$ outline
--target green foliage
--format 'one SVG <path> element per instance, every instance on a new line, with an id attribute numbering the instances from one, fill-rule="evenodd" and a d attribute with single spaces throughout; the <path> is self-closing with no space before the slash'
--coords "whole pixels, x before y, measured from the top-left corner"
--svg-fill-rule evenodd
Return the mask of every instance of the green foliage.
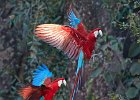
<path id="1" fill-rule="evenodd" d="M 139 92 L 139 84 L 137 74 L 138 76 L 140 75 L 139 70 L 140 72 L 140 65 L 136 60 L 136 62 L 132 60 L 124 59 L 118 53 L 122 52 L 122 47 L 119 51 L 119 49 L 116 49 L 120 47 L 118 46 L 114 49 L 113 45 L 111 44 L 110 48 L 113 53 L 113 55 L 116 55 L 116 56 L 119 61 L 120 70 L 116 71 L 115 72 L 116 73 L 112 73 L 112 71 L 114 71 L 113 68 L 107 72 L 110 73 L 110 78 L 109 76 L 109 75 L 104 74 L 104 78 L 110 81 L 106 81 L 111 84 L 110 85 L 114 83 L 115 82 L 120 81 L 120 83 L 113 84 L 116 85 L 114 93 L 115 92 L 116 94 L 116 92 L 128 99 L 134 98 L 137 99 Z M 140 6 L 139 2 L 137 1 L 129 1 L 127 2 L 123 1 L 121 2 L 117 2 L 118 6 L 118 11 L 117 13 L 112 16 L 114 16 L 112 20 L 114 20 L 113 22 L 114 28 L 118 28 L 126 30 L 130 30 L 132 35 L 136 37 L 137 37 L 137 42 L 139 41 L 140 36 L 138 35 L 140 31 L 139 28 L 140 18 L 138 17 L 139 15 L 137 10 Z M 130 46 L 129 52 L 129 56 L 132 57 L 138 56 L 140 52 L 139 43 L 133 42 Z M 122 45 L 122 42 L 119 42 L 118 40 L 117 44 Z M 119 63 L 115 61 L 116 63 L 112 67 L 116 66 Z M 111 11 L 115 9 L 113 7 Z M 131 87 L 134 85 L 135 85 L 135 87 Z M 122 88 L 121 90 L 118 88 Z M 111 39 L 110 43 L 112 41 Z M 117 53 L 117 56 L 116 54 L 114 53 Z M 119 68 L 118 66 L 117 68 Z M 107 78 L 108 76 L 109 78 Z M 115 10 L 116 12 L 116 9 Z M 112 60 L 113 62 L 113 59 Z M 129 69 L 131 70 L 128 70 Z"/>
<path id="2" fill-rule="evenodd" d="M 136 97 L 136 96 L 138 93 L 138 89 L 134 87 L 130 87 L 126 92 L 126 96 L 131 99 L 132 98 Z"/>
<path id="3" fill-rule="evenodd" d="M 93 78 L 94 78 L 101 74 L 101 73 L 103 69 L 99 67 L 94 70 L 92 75 L 90 76 Z"/>
<path id="4" fill-rule="evenodd" d="M 138 55 L 139 53 L 140 55 L 140 43 L 132 43 L 129 50 L 129 55 L 130 57 L 134 57 Z"/>
<path id="5" fill-rule="evenodd" d="M 64 18 L 64 14 L 65 0 L 19 0 L 7 0 L 8 4 L 14 8 L 9 16 L 10 19 L 8 20 L 7 25 L 8 27 L 13 29 L 13 32 L 15 32 L 15 34 L 20 34 L 20 36 L 17 41 L 18 47 L 17 45 L 18 50 L 17 52 L 18 56 L 24 55 L 22 60 L 23 60 L 22 64 L 18 65 L 16 65 L 17 68 L 10 68 L 11 66 L 4 69 L 9 74 L 12 76 L 11 83 L 9 79 L 9 81 L 12 87 L 10 87 L 6 90 L 1 90 L 0 95 L 1 96 L 8 99 L 16 99 L 21 100 L 21 99 L 17 93 L 18 89 L 24 85 L 22 84 L 26 84 L 30 82 L 31 82 L 32 73 L 37 66 L 38 65 L 43 63 L 46 64 L 53 73 L 54 74 L 54 78 L 63 77 L 67 79 L 66 72 L 67 60 L 63 55 L 63 54 L 56 49 L 50 47 L 50 46 L 43 42 L 39 40 L 33 35 L 34 29 L 38 24 L 45 23 L 52 23 L 63 24 Z M 69 94 L 69 90 L 65 88 L 68 88 L 66 87 L 62 87 L 60 91 L 57 93 L 56 98 L 60 97 L 60 100 L 66 100 L 70 97 L 66 96 Z M 17 69 L 21 72 L 19 73 L 16 72 Z M 5 75 L 7 74 L 2 73 Z"/>
<path id="6" fill-rule="evenodd" d="M 125 60 L 122 55 L 123 51 L 123 43 L 121 40 L 122 37 L 116 37 L 119 33 L 120 35 L 122 31 L 129 30 L 130 34 L 136 38 L 131 38 L 134 40 L 136 39 L 138 41 L 131 44 L 129 49 L 128 52 L 129 57 L 134 57 L 139 55 L 140 53 L 139 43 L 137 43 L 140 39 L 140 34 L 139 36 L 140 28 L 140 19 L 139 15 L 138 10 L 140 7 L 140 2 L 137 0 L 119 0 L 113 1 L 107 0 L 103 0 L 103 4 L 102 6 L 107 9 L 110 13 L 111 19 L 110 18 L 110 22 L 112 25 L 112 29 L 117 29 L 118 33 L 116 36 L 109 35 L 105 35 L 100 39 L 98 40 L 96 49 L 98 49 L 94 52 L 99 56 L 97 56 L 93 59 L 99 58 L 97 59 L 99 60 L 93 61 L 97 63 L 91 66 L 96 66 L 94 72 L 93 70 L 92 78 L 96 79 L 97 78 L 103 77 L 105 81 L 108 85 L 110 89 L 108 93 L 109 98 L 112 100 L 129 100 L 133 99 L 134 100 L 138 100 L 140 92 L 140 83 L 139 79 L 140 71 L 140 67 L 139 60 L 137 59 L 135 60 L 127 58 Z M 88 96 L 87 98 L 91 98 L 90 97 L 96 90 L 96 88 L 88 88 L 89 90 L 87 91 L 92 91 Z M 92 86 L 91 81 L 95 82 L 91 78 L 87 86 L 91 87 Z M 94 98 L 98 97 L 96 94 Z M 127 34 L 129 33 L 124 33 Z M 97 90 L 99 89 L 98 87 Z"/>
<path id="7" fill-rule="evenodd" d="M 140 75 L 140 64 L 138 63 L 133 63 L 130 69 L 131 74 L 134 75 Z"/>

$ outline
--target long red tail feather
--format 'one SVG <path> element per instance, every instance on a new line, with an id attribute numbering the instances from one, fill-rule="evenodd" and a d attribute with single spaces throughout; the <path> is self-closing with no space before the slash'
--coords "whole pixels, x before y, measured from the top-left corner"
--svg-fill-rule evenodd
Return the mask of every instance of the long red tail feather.
<path id="1" fill-rule="evenodd" d="M 39 88 L 35 87 L 32 87 L 31 85 L 27 85 L 29 86 L 26 86 L 20 89 L 18 92 L 23 98 L 24 100 L 28 100 L 37 92 Z"/>
<path id="2" fill-rule="evenodd" d="M 75 79 L 74 86 L 72 90 L 72 92 L 70 96 L 70 100 L 74 100 L 74 98 L 79 87 L 81 79 L 82 69 L 80 69 Z"/>

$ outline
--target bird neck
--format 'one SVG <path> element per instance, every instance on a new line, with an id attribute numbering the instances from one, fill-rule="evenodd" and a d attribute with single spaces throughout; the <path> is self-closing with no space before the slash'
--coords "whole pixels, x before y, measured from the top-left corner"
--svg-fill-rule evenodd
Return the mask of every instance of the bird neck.
<path id="1" fill-rule="evenodd" d="M 95 37 L 94 33 L 90 33 L 88 37 L 88 41 L 95 42 L 96 41 L 96 37 Z"/>

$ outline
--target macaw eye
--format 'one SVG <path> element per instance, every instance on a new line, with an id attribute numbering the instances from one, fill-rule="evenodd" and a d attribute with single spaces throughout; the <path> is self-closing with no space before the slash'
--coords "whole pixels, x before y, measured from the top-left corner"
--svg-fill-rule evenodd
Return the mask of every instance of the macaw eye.
<path id="1" fill-rule="evenodd" d="M 66 80 L 63 80 L 63 83 L 66 87 Z"/>

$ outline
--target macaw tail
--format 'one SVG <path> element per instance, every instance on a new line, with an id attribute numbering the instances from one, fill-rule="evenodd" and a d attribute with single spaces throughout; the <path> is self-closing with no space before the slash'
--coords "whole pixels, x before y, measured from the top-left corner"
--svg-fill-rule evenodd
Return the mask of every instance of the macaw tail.
<path id="1" fill-rule="evenodd" d="M 40 94 L 37 94 L 38 93 L 38 91 L 39 90 L 38 87 L 33 87 L 30 85 L 24 87 L 19 90 L 18 93 L 20 95 L 23 97 L 24 100 L 33 100 L 34 99 L 34 100 L 39 100 L 40 97 Z M 35 99 L 34 99 L 35 98 Z"/>
<path id="2" fill-rule="evenodd" d="M 80 69 L 75 79 L 74 86 L 71 93 L 70 100 L 74 100 L 75 94 L 76 96 L 77 90 L 78 90 L 80 85 L 81 85 L 81 81 L 82 75 L 81 76 L 82 72 L 82 69 Z"/>
<path id="3" fill-rule="evenodd" d="M 84 72 L 84 55 L 82 51 L 81 49 L 78 60 L 78 65 L 76 73 L 76 76 L 73 89 L 72 90 L 71 97 L 70 95 L 70 100 L 74 100 L 75 94 L 76 96 L 77 91 L 80 87 L 82 79 Z"/>

